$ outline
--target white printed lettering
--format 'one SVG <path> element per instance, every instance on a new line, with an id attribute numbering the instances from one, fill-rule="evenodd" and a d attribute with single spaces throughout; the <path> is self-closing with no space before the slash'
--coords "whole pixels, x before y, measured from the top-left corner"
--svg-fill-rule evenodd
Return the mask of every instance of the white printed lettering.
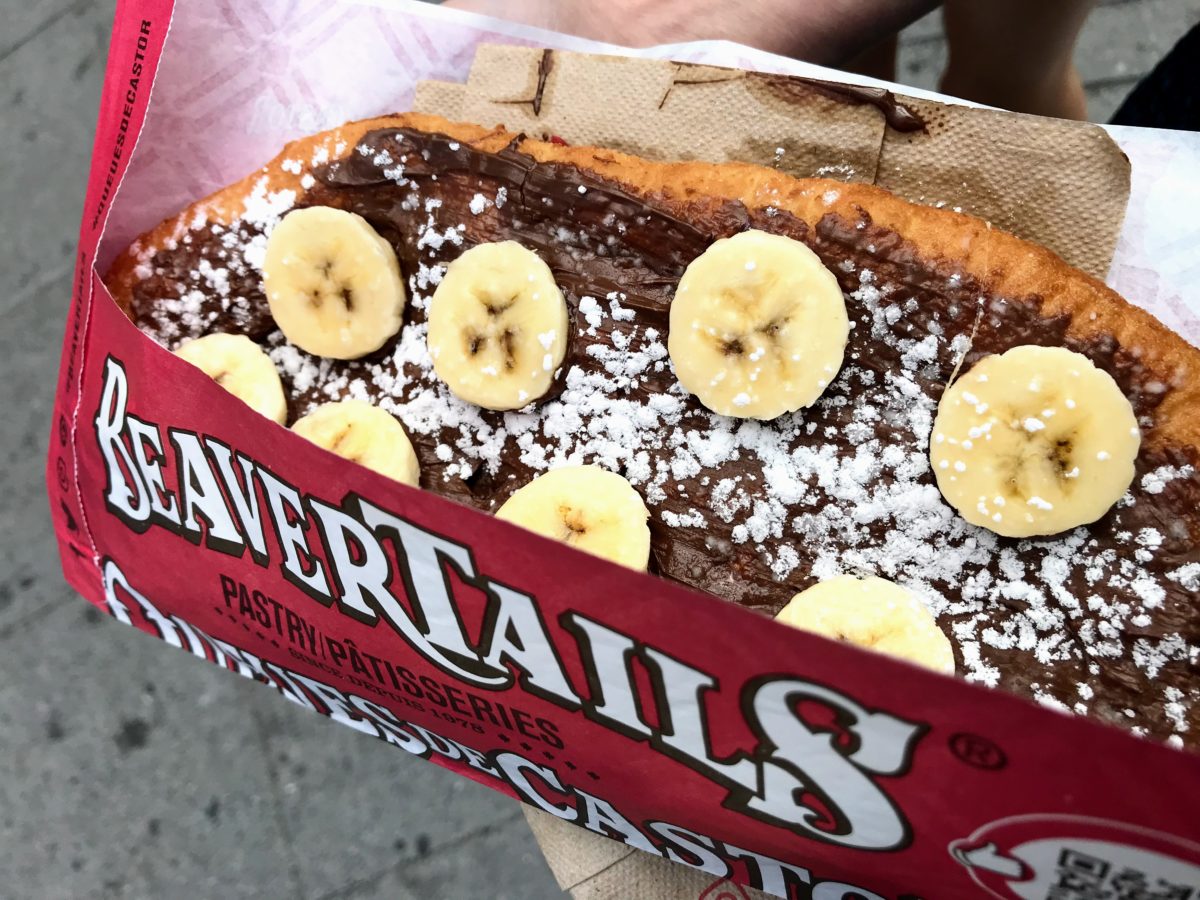
<path id="1" fill-rule="evenodd" d="M 124 440 L 128 386 L 125 370 L 117 361 L 110 357 L 105 362 L 102 396 L 94 422 L 98 444 L 104 459 L 107 479 L 105 501 L 109 508 L 131 525 L 148 521 L 151 513 L 150 491 L 141 479 L 140 473 Z"/>
<path id="2" fill-rule="evenodd" d="M 523 670 L 522 686 L 546 694 L 550 694 L 572 706 L 580 705 L 579 698 L 569 683 L 555 652 L 543 622 L 531 596 L 488 580 L 487 587 L 491 603 L 484 629 L 486 642 L 481 649 L 484 664 L 494 669 L 504 670 L 506 661 L 510 661 Z"/>

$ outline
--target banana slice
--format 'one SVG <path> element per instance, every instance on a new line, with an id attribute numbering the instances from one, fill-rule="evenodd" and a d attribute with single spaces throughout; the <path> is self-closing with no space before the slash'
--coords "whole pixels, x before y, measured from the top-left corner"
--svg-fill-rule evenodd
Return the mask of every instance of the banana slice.
<path id="1" fill-rule="evenodd" d="M 361 216 L 335 208 L 318 206 L 295 210 L 284 217 L 268 237 L 263 266 L 264 288 L 274 320 L 291 343 L 316 356 L 353 360 L 376 350 L 400 330 L 406 295 L 394 249 Z"/>
<path id="2" fill-rule="evenodd" d="M 292 431 L 329 451 L 402 483 L 412 486 L 419 485 L 419 463 L 412 445 L 401 423 L 386 411 L 362 400 L 349 399 L 321 405 L 294 423 Z"/>
<path id="3" fill-rule="evenodd" d="M 548 266 L 537 255 L 513 241 L 476 245 L 450 264 L 430 303 L 428 341 L 435 372 L 456 396 L 475 405 L 494 410 L 515 410 L 543 396 L 549 388 L 566 352 L 568 333 L 567 307 Z"/>
<path id="4" fill-rule="evenodd" d="M 285 423 L 287 416 L 287 406 L 280 378 L 272 360 L 258 345 L 245 336 L 222 333 L 213 333 L 183 344 L 175 351 L 176 355 L 197 367 L 221 386 L 260 414 L 280 424 Z"/>
<path id="5" fill-rule="evenodd" d="M 535 478 L 512 494 L 496 513 L 497 517 L 519 525 L 543 536 L 563 541 L 579 549 L 631 568 L 645 570 L 649 559 L 650 536 L 647 520 L 649 514 L 639 494 L 623 477 L 593 465 L 556 469 Z"/>
<path id="6" fill-rule="evenodd" d="M 841 368 L 849 329 L 844 297 L 834 276 L 807 246 L 790 238 L 752 230 L 715 242 L 686 268 L 670 308 L 668 351 L 680 384 L 715 413 L 742 418 L 769 419 L 810 405 L 817 400 Z"/>
<path id="7" fill-rule="evenodd" d="M 1110 375 L 1096 367 L 1088 358 L 1065 348 L 1030 346 L 1015 347 L 1002 354 L 985 357 L 947 389 L 940 402 L 932 433 L 930 457 L 942 496 L 970 523 L 1009 537 L 1051 535 L 1098 520 L 1124 494 L 1132 480 L 1141 437 L 1132 406 Z"/>
<path id="8" fill-rule="evenodd" d="M 955 666 L 951 644 L 921 600 L 914 593 L 899 585 L 880 577 L 858 578 L 846 574 L 818 583 L 794 596 L 775 618 L 788 625 L 891 655 L 945 674 L 954 674 Z"/>

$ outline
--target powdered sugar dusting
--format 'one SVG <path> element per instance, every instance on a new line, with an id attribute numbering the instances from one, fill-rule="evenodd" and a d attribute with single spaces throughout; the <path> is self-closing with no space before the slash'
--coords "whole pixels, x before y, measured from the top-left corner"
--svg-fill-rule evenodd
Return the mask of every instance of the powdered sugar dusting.
<path id="1" fill-rule="evenodd" d="M 371 374 L 372 387 L 385 393 L 383 401 L 415 433 L 433 435 L 452 430 L 459 468 L 446 471 L 447 478 L 478 467 L 497 472 L 506 447 L 515 446 L 521 463 L 537 471 L 589 461 L 625 473 L 669 528 L 704 529 L 711 518 L 729 524 L 733 547 L 745 546 L 764 559 L 776 579 L 807 578 L 797 545 L 812 553 L 811 574 L 824 579 L 842 573 L 885 576 L 912 588 L 955 635 L 965 676 L 992 687 L 1000 682 L 1000 669 L 989 660 L 990 651 L 1019 649 L 1043 664 L 1077 665 L 1127 654 L 1152 678 L 1168 660 L 1187 658 L 1188 646 L 1178 635 L 1125 647 L 1120 636 L 1162 601 L 1163 589 L 1141 565 L 1162 539 L 1150 529 L 1126 535 L 1127 551 L 1103 550 L 1084 528 L 1052 539 L 1004 544 L 994 534 L 966 523 L 943 499 L 929 477 L 928 443 L 937 404 L 920 383 L 934 365 L 962 353 L 961 336 L 904 336 L 904 305 L 886 302 L 896 288 L 878 285 L 872 272 L 862 269 L 850 300 L 867 311 L 871 333 L 897 348 L 902 365 L 881 374 L 849 359 L 832 390 L 818 402 L 818 411 L 844 410 L 843 433 L 831 432 L 829 443 L 807 440 L 813 424 L 802 411 L 770 423 L 732 419 L 690 409 L 673 377 L 662 336 L 640 327 L 619 293 L 580 299 L 579 311 L 585 331 L 594 341 L 585 350 L 595 367 L 569 369 L 561 396 L 526 411 L 506 414 L 500 427 L 486 423 L 474 408 L 457 400 L 434 379 L 405 386 L 406 404 L 390 400 L 398 387 L 382 370 Z M 422 325 L 408 328 L 397 350 L 395 369 L 430 367 Z M 1095 594 L 1077 599 L 1070 584 L 1079 573 L 1119 589 L 1129 599 L 1113 603 Z M 721 472 L 749 462 L 753 473 L 720 477 Z M 633 396 L 647 378 L 660 385 L 646 397 Z M 1048 704 L 1069 708 L 1039 687 L 1033 693 Z M 1182 470 L 1154 473 L 1163 482 L 1190 474 Z M 1082 692 L 1073 705 L 1077 711 L 1090 708 Z M 850 437 L 849 451 L 832 439 Z M 1200 578 L 1199 567 L 1180 578 Z M 708 475 L 709 488 L 695 483 Z"/>
<path id="2" fill-rule="evenodd" d="M 1161 494 L 1165 489 L 1167 484 L 1174 480 L 1190 478 L 1194 473 L 1194 468 L 1190 466 L 1175 467 L 1166 465 L 1146 474 L 1142 477 L 1141 484 L 1143 490 L 1149 494 Z"/>
<path id="3" fill-rule="evenodd" d="M 753 559 L 767 579 L 751 586 L 758 602 L 780 604 L 813 580 L 843 573 L 886 576 L 914 590 L 955 640 L 962 675 L 993 687 L 1014 674 L 1001 663 L 1014 650 L 1070 678 L 1071 696 L 1033 680 L 1022 687 L 1055 708 L 1130 718 L 1098 704 L 1091 683 L 1100 667 L 1117 658 L 1133 663 L 1149 680 L 1177 661 L 1197 661 L 1200 650 L 1182 634 L 1152 628 L 1170 590 L 1200 591 L 1200 563 L 1182 561 L 1164 577 L 1153 565 L 1177 537 L 1164 525 L 1133 524 L 1102 545 L 1086 527 L 1045 540 L 1008 541 L 966 523 L 942 498 L 931 477 L 927 452 L 941 379 L 971 348 L 959 322 L 924 319 L 904 284 L 886 283 L 860 260 L 838 265 L 858 328 L 890 351 L 886 366 L 852 351 L 817 405 L 767 423 L 722 417 L 703 410 L 675 381 L 665 333 L 641 313 L 640 298 L 604 288 L 572 299 L 573 340 L 587 345 L 561 373 L 552 397 L 503 415 L 484 412 L 454 397 L 434 375 L 423 315 L 413 315 L 386 356 L 346 363 L 313 358 L 287 343 L 277 331 L 268 338 L 268 352 L 302 405 L 349 396 L 369 399 L 396 415 L 418 443 L 433 447 L 437 478 L 446 484 L 482 477 L 512 479 L 513 460 L 534 473 L 569 464 L 594 463 L 624 474 L 651 507 L 652 525 L 707 553 L 714 566 L 739 570 L 739 562 Z M 237 303 L 232 276 L 260 269 L 267 234 L 296 200 L 292 191 L 268 192 L 263 179 L 247 199 L 245 216 L 221 237 L 223 259 L 203 261 L 153 313 L 159 336 L 169 343 L 210 330 L 221 304 Z M 506 190 L 468 195 L 454 211 L 403 176 L 403 159 L 370 157 L 398 187 L 411 187 L 401 207 L 411 212 L 420 259 L 406 275 L 411 309 L 425 311 L 451 260 L 470 244 L 465 222 L 513 203 Z M 1139 476 L 1135 491 L 1152 497 L 1195 475 L 1191 466 L 1162 466 Z M 618 252 L 560 224 L 556 237 L 573 257 Z M 1163 695 L 1160 705 L 1179 733 L 1184 730 L 1194 697 Z M 968 311 L 1002 308 L 1002 298 L 971 298 Z M 1138 502 L 1133 492 L 1119 506 L 1128 511 Z M 1030 417 L 1025 428 L 1035 433 L 1044 422 Z"/>
<path id="4" fill-rule="evenodd" d="M 241 220 L 246 223 L 255 227 L 258 231 L 243 248 L 243 257 L 246 263 L 261 272 L 266 250 L 267 239 L 271 231 L 287 211 L 291 209 L 295 202 L 296 196 L 294 190 L 288 189 L 272 192 L 267 190 L 267 179 L 265 175 L 257 183 L 245 201 L 245 207 Z"/>
<path id="5" fill-rule="evenodd" d="M 258 296 L 247 296 L 234 286 L 242 287 L 246 276 L 261 269 L 269 233 L 295 202 L 295 192 L 289 189 L 274 191 L 267 190 L 267 178 L 262 176 L 245 200 L 243 216 L 228 227 L 208 220 L 208 215 L 196 214 L 180 237 L 166 242 L 168 251 L 193 244 L 195 233 L 205 230 L 216 248 L 197 260 L 194 268 L 164 267 L 156 262 L 148 248 L 139 252 L 136 274 L 139 279 L 157 285 L 161 293 L 146 312 L 159 338 L 172 349 L 190 338 L 218 330 L 237 329 L 260 334 L 269 315 Z"/>

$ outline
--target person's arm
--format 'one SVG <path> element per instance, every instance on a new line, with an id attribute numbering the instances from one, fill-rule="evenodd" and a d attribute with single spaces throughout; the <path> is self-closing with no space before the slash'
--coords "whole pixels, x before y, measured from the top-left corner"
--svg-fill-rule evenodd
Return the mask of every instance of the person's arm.
<path id="1" fill-rule="evenodd" d="M 598 40 L 633 46 L 706 39 L 726 39 L 820 64 L 835 65 L 892 34 L 938 5 L 938 0 L 598 0 L 448 0 L 447 7 L 478 12 Z"/>

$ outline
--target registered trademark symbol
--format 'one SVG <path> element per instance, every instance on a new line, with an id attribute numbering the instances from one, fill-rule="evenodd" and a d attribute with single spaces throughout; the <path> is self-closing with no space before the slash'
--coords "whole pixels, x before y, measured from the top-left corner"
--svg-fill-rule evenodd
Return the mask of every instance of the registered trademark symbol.
<path id="1" fill-rule="evenodd" d="M 949 740 L 949 748 L 956 758 L 967 765 L 984 770 L 998 770 L 1007 766 L 1007 757 L 1003 750 L 991 740 L 971 733 L 960 732 L 952 735 Z"/>
<path id="2" fill-rule="evenodd" d="M 741 886 L 723 877 L 710 884 L 699 896 L 699 900 L 750 900 L 748 892 Z"/>

